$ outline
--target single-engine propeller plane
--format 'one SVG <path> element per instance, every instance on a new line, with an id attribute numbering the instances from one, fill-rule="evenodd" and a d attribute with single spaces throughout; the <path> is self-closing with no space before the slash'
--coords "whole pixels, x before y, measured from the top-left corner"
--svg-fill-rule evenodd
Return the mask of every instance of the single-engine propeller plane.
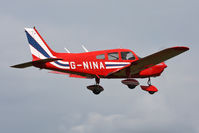
<path id="1" fill-rule="evenodd" d="M 164 62 L 165 61 L 186 51 L 190 48 L 182 46 L 177 46 L 165 49 L 158 52 L 145 57 L 141 58 L 135 54 L 132 50 L 126 49 L 115 49 L 95 51 L 90 52 L 84 47 L 85 53 L 71 53 L 66 49 L 67 53 L 58 53 L 52 50 L 47 44 L 38 32 L 35 27 L 33 28 L 25 28 L 25 33 L 26 33 L 32 55 L 33 58 L 32 61 L 12 66 L 10 67 L 19 68 L 24 68 L 33 66 L 42 69 L 49 69 L 51 73 L 62 74 L 66 74 L 70 77 L 95 79 L 96 84 L 92 85 L 86 87 L 96 95 L 104 90 L 102 86 L 99 85 L 102 78 L 109 79 L 117 79 L 119 78 L 124 80 L 120 81 L 131 89 L 133 89 L 140 84 L 135 78 L 148 78 L 148 86 L 141 85 L 141 88 L 151 94 L 153 94 L 159 90 L 155 86 L 151 85 L 151 81 L 150 78 L 160 76 L 161 74 L 167 66 Z"/>

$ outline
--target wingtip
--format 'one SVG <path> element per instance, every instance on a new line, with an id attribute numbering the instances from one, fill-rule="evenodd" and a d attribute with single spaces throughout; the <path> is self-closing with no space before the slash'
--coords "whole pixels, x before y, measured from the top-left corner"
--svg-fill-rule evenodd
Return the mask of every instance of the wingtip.
<path id="1" fill-rule="evenodd" d="M 17 66 L 18 65 L 9 66 L 12 68 L 21 68 Z"/>
<path id="2" fill-rule="evenodd" d="M 185 51 L 189 50 L 189 47 L 183 46 L 177 46 L 173 47 L 174 49 L 179 50 Z"/>
<path id="3" fill-rule="evenodd" d="M 15 68 L 14 66 L 10 66 L 8 67 Z"/>

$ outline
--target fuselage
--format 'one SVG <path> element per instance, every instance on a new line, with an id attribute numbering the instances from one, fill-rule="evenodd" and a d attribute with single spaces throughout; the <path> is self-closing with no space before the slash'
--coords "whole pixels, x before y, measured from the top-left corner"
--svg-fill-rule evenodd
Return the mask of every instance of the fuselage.
<path id="1" fill-rule="evenodd" d="M 46 65 L 42 68 L 53 70 L 57 70 L 65 72 L 71 72 L 75 74 L 82 73 L 94 75 L 100 76 L 98 77 L 102 78 L 139 78 L 152 77 L 159 76 L 163 71 L 166 66 L 163 62 L 159 64 L 144 70 L 136 74 L 132 75 L 125 74 L 115 77 L 111 77 L 107 76 L 107 75 L 120 69 L 128 66 L 133 62 L 139 60 L 139 58 L 132 50 L 126 49 L 113 49 L 109 50 L 105 50 L 88 52 L 80 53 L 55 53 L 55 56 L 64 60 L 54 62 L 54 64 L 50 63 L 46 63 Z"/>

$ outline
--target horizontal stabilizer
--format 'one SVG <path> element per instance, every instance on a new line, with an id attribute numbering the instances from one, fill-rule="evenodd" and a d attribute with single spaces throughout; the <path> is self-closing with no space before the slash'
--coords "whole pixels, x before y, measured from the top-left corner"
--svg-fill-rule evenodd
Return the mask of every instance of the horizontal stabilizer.
<path id="1" fill-rule="evenodd" d="M 28 62 L 24 63 L 11 66 L 11 67 L 16 68 L 24 68 L 34 66 L 34 64 L 45 64 L 45 63 L 54 61 L 59 60 L 63 60 L 59 58 L 46 58 L 48 59 L 44 59 L 33 61 Z"/>

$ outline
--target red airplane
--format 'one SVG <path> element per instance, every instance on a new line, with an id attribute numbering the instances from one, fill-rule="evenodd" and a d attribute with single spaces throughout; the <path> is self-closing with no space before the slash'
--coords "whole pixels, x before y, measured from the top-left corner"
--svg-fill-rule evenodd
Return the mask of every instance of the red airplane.
<path id="1" fill-rule="evenodd" d="M 155 86 L 151 85 L 150 77 L 156 77 L 161 75 L 161 74 L 167 66 L 164 62 L 165 61 L 186 51 L 190 49 L 188 47 L 180 46 L 173 47 L 162 50 L 158 52 L 145 57 L 141 58 L 135 54 L 132 50 L 126 49 L 116 49 L 96 51 L 89 52 L 84 46 L 86 52 L 82 53 L 71 53 L 66 49 L 68 53 L 58 53 L 53 51 L 47 44 L 38 32 L 35 27 L 33 28 L 25 28 L 25 33 L 26 33 L 32 55 L 33 59 L 32 61 L 12 66 L 10 67 L 19 68 L 24 68 L 32 66 L 42 69 L 46 69 L 51 70 L 51 73 L 62 74 L 68 74 L 70 77 L 95 79 L 96 84 L 88 86 L 86 87 L 90 90 L 96 95 L 103 91 L 103 87 L 99 85 L 101 78 L 111 79 L 116 78 L 126 79 L 121 81 L 122 83 L 126 85 L 131 89 L 132 89 L 139 85 L 139 82 L 133 78 L 148 78 L 148 86 L 141 86 L 142 89 L 152 94 L 153 94 L 159 90 Z"/>

